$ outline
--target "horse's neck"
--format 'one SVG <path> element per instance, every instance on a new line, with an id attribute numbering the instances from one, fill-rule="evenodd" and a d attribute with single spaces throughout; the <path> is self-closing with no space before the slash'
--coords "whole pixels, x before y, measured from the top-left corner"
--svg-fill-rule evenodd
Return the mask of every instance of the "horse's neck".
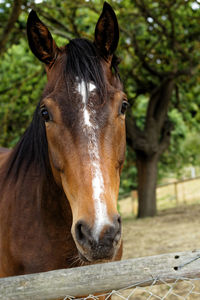
<path id="1" fill-rule="evenodd" d="M 41 219 L 41 222 L 55 224 L 58 219 L 62 219 L 66 221 L 66 226 L 71 226 L 71 219 L 72 221 L 71 210 L 68 201 L 62 189 L 63 188 L 58 187 L 54 180 L 53 176 L 49 170 L 47 176 L 45 175 L 45 171 L 42 175 L 34 165 L 29 167 L 28 171 L 24 174 L 23 172 L 19 172 L 16 180 L 12 174 L 12 172 L 6 180 L 2 185 L 2 191 L 4 206 L 10 205 L 13 209 L 12 210 L 19 218 L 21 217 L 30 218 L 30 220 L 33 218 Z M 1 169 L 1 174 L 3 174 L 5 170 L 4 171 L 5 167 Z"/>
<path id="2" fill-rule="evenodd" d="M 5 182 L 1 191 L 0 204 L 0 277 L 27 273 L 31 273 L 69 267 L 71 264 L 71 258 L 78 254 L 71 235 L 71 227 L 72 219 L 71 210 L 65 195 L 61 188 L 56 185 L 52 177 L 46 179 L 45 175 L 38 175 L 35 169 L 30 167 L 25 176 L 18 176 L 17 183 L 12 180 L 12 172 Z M 1 254 L 4 258 L 4 268 L 1 264 Z"/>
<path id="3" fill-rule="evenodd" d="M 4 148 L 0 148 L 0 168 L 3 168 L 3 166 L 8 158 L 9 158 L 11 151 L 10 149 Z"/>

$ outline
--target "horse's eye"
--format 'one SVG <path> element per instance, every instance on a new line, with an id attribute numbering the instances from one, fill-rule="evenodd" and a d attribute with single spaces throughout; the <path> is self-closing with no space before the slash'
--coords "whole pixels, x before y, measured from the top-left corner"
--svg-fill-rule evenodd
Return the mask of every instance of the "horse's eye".
<path id="1" fill-rule="evenodd" d="M 46 123 L 47 122 L 51 119 L 50 118 L 49 114 L 46 108 L 44 106 L 41 110 L 41 115 Z"/>
<path id="2" fill-rule="evenodd" d="M 125 99 L 122 103 L 121 110 L 121 114 L 125 114 L 127 109 L 129 105 L 129 104 Z"/>

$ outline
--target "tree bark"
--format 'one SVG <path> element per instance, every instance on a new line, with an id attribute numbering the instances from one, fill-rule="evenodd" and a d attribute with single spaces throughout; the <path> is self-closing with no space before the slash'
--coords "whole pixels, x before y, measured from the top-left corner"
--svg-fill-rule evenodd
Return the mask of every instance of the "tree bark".
<path id="1" fill-rule="evenodd" d="M 157 179 L 158 161 L 159 157 L 157 153 L 153 155 L 149 156 L 148 156 L 141 152 L 136 152 L 136 162 L 138 173 L 138 194 L 139 204 L 138 213 L 138 217 L 141 218 L 148 216 L 154 216 L 156 213 L 156 189 Z"/>

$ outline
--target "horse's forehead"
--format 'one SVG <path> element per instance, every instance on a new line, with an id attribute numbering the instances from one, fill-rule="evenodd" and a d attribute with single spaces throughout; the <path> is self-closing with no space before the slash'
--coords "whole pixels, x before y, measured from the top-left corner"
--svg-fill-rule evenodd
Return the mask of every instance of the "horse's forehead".
<path id="1" fill-rule="evenodd" d="M 91 105 L 95 107 L 102 103 L 106 99 L 101 99 L 100 95 L 98 91 L 98 88 L 94 82 L 90 81 L 88 82 L 83 79 L 78 79 L 77 77 L 74 81 L 66 85 L 66 91 L 64 88 L 61 93 L 60 90 L 55 91 L 55 98 L 58 105 L 60 107 L 63 109 L 67 109 L 70 107 L 75 107 L 79 110 L 82 106 L 83 104 L 91 106 Z"/>
<path id="2" fill-rule="evenodd" d="M 85 125 L 90 125 L 95 126 L 99 121 L 102 125 L 102 119 L 105 119 L 105 115 L 107 115 L 108 107 L 108 99 L 101 99 L 99 94 L 98 89 L 94 82 L 91 81 L 87 82 L 85 80 L 76 78 L 73 83 L 69 85 L 69 87 L 66 92 L 61 92 L 55 93 L 55 101 L 59 108 L 63 122 L 69 129 L 71 128 L 76 129 L 74 128 L 79 128 Z"/>
<path id="3" fill-rule="evenodd" d="M 82 99 L 82 101 L 85 105 L 87 102 L 88 97 L 90 97 L 90 94 L 95 91 L 97 87 L 96 86 L 94 83 L 90 82 L 88 83 L 83 80 L 82 80 L 78 82 L 77 83 L 77 90 L 81 97 Z"/>

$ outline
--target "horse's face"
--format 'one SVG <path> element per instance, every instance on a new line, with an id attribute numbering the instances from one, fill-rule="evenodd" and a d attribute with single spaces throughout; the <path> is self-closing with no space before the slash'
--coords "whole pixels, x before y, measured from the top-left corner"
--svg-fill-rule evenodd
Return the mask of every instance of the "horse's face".
<path id="1" fill-rule="evenodd" d="M 91 262 L 102 260 L 110 260 L 114 258 L 121 243 L 121 221 L 117 209 L 117 203 L 120 175 L 125 155 L 125 113 L 127 102 L 118 76 L 112 72 L 113 54 L 118 42 L 118 24 L 114 13 L 109 4 L 105 5 L 96 27 L 94 44 L 80 39 L 72 41 L 67 47 L 60 49 L 56 46 L 47 28 L 37 17 L 35 13 L 31 13 L 28 22 L 28 34 L 30 47 L 36 56 L 46 64 L 48 82 L 40 105 L 41 117 L 45 125 L 49 152 L 49 158 L 53 174 L 56 182 L 64 191 L 71 206 L 73 221 L 71 232 L 76 245 L 82 259 Z"/>

